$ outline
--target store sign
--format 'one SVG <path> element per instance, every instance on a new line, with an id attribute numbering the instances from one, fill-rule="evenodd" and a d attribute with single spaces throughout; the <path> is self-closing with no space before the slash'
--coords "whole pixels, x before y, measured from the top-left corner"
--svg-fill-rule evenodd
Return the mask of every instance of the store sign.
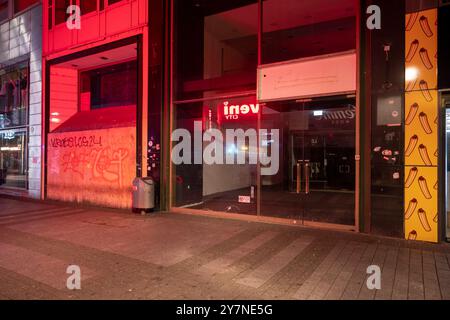
<path id="1" fill-rule="evenodd" d="M 318 121 L 327 120 L 351 120 L 355 119 L 356 115 L 356 107 L 354 106 L 349 106 L 348 109 L 332 110 L 325 110 L 321 112 L 314 111 L 314 115 Z"/>
<path id="2" fill-rule="evenodd" d="M 238 198 L 238 202 L 241 203 L 250 204 L 251 202 L 251 197 L 249 196 L 239 196 Z"/>
<path id="3" fill-rule="evenodd" d="M 312 57 L 280 63 L 259 66 L 258 71 L 257 99 L 264 102 L 278 100 L 282 100 L 299 99 L 303 97 L 322 96 L 330 96 L 350 93 L 356 91 L 357 77 L 357 56 L 355 52 L 345 52 L 336 54 L 322 56 Z"/>
<path id="4" fill-rule="evenodd" d="M 7 131 L 2 132 L 2 138 L 7 140 L 11 140 L 15 138 L 15 131 L 9 130 Z"/>
<path id="5" fill-rule="evenodd" d="M 259 104 L 255 103 L 251 104 L 233 105 L 229 105 L 229 102 L 224 102 L 223 107 L 223 114 L 225 119 L 228 120 L 237 120 L 241 117 L 239 116 L 255 115 L 259 113 Z"/>

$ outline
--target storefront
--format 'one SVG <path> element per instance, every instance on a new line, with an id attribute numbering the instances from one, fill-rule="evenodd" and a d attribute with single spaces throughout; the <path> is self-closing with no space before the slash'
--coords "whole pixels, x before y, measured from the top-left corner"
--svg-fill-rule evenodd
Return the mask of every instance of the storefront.
<path id="1" fill-rule="evenodd" d="M 173 129 L 186 129 L 194 135 L 194 121 L 201 121 L 203 132 L 213 128 L 225 134 L 230 130 L 242 130 L 247 133 L 242 144 L 237 139 L 224 141 L 225 157 L 234 158 L 234 163 L 202 163 L 174 165 L 172 169 L 173 210 L 181 211 L 212 212 L 233 215 L 239 214 L 257 217 L 270 221 L 281 221 L 307 225 L 324 225 L 351 230 L 358 229 L 355 202 L 357 133 L 356 128 L 358 105 L 356 97 L 357 80 L 357 1 L 328 1 L 320 5 L 304 1 L 236 1 L 231 4 L 188 1 L 174 1 L 174 78 Z M 254 154 L 268 154 L 271 161 L 269 166 L 250 160 Z M 257 146 L 252 143 L 251 131 L 256 130 Z M 274 168 L 268 175 L 263 172 L 270 167 Z M 237 161 L 239 157 L 249 160 L 242 163 Z M 201 153 L 208 147 L 205 141 Z"/>
<path id="2" fill-rule="evenodd" d="M 438 36 L 449 30 L 437 16 L 449 8 L 439 1 L 327 1 L 250 1 L 218 2 L 173 0 L 172 26 L 173 30 L 172 67 L 171 137 L 172 149 L 170 207 L 172 211 L 233 217 L 245 219 L 327 227 L 433 242 L 445 240 L 448 217 L 444 205 L 447 201 L 446 185 L 438 171 L 443 170 L 438 142 L 446 136 L 439 121 L 446 117 L 439 110 L 448 100 L 436 80 L 447 69 L 437 67 L 447 44 L 438 46 Z M 368 5 L 378 5 L 382 11 L 381 29 L 369 30 L 366 24 Z"/>
<path id="3" fill-rule="evenodd" d="M 42 28 L 40 22 L 42 18 L 39 1 L 13 1 L 5 0 L 0 2 L 0 141 L 0 193 L 39 198 L 40 194 L 40 178 L 41 146 L 40 141 L 41 131 L 41 40 Z"/>
<path id="4" fill-rule="evenodd" d="M 447 174 L 447 147 L 448 63 L 448 40 L 445 35 L 448 7 L 438 1 L 394 1 L 322 0 L 314 1 L 268 0 L 208 1 L 204 0 L 133 0 L 88 2 L 70 0 L 44 2 L 44 102 L 42 198 L 123 208 L 131 207 L 131 182 L 134 177 L 152 176 L 156 183 L 158 209 L 287 224 L 315 226 L 433 242 L 444 241 L 448 230 L 447 197 Z M 368 29 L 366 8 L 375 4 L 381 8 L 381 29 Z M 69 16 L 64 9 L 71 4 L 81 5 L 80 29 L 66 27 Z M 2 142 L 11 159 L 19 156 L 19 129 L 12 141 Z M 15 165 L 17 176 L 22 167 Z"/>

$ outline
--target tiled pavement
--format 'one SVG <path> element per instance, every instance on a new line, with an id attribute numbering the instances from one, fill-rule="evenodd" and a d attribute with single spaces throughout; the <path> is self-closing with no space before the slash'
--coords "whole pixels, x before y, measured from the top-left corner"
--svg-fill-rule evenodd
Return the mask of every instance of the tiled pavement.
<path id="1" fill-rule="evenodd" d="M 143 217 L 119 211 L 74 207 L 52 203 L 34 202 L 0 198 L 0 299 L 450 299 L 450 246 L 446 244 L 439 245 L 411 243 L 405 241 L 332 231 L 263 224 L 175 214 L 160 214 Z M 374 263 L 382 268 L 382 291 L 368 291 L 366 284 L 366 268 Z M 70 291 L 65 287 L 67 276 L 66 267 L 73 264 L 80 266 L 82 275 L 81 291 Z"/>

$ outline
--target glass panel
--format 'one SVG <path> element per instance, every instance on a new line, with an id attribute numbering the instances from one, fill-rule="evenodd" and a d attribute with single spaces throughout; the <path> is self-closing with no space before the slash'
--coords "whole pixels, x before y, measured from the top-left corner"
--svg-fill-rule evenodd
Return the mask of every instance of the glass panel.
<path id="1" fill-rule="evenodd" d="M 269 130 L 279 130 L 279 137 L 278 148 L 276 148 L 277 144 L 272 144 L 272 153 L 278 153 L 279 161 L 279 168 L 275 175 L 261 176 L 261 215 L 283 218 L 297 219 L 301 219 L 303 214 L 302 199 L 301 190 L 304 189 L 303 168 L 300 162 L 304 159 L 303 150 L 303 145 L 304 131 L 308 129 L 307 118 L 304 114 L 304 103 L 293 101 L 265 103 L 262 107 L 261 128 Z M 272 141 L 271 137 L 261 137 L 262 141 L 261 145 L 263 149 L 268 143 L 263 141 Z"/>
<path id="2" fill-rule="evenodd" d="M 257 50 L 258 10 L 257 1 L 242 0 L 232 1 L 213 1 L 175 0 L 175 54 L 174 58 L 175 66 L 175 94 L 176 100 L 211 97 L 219 93 L 251 90 L 255 90 L 256 84 Z"/>
<path id="3" fill-rule="evenodd" d="M 8 0 L 0 0 L 0 21 L 6 20 L 7 19 L 9 15 Z"/>
<path id="4" fill-rule="evenodd" d="M 52 29 L 53 25 L 53 18 L 52 11 L 53 13 L 52 7 L 49 7 L 48 10 L 48 28 L 49 30 Z"/>
<path id="5" fill-rule="evenodd" d="M 86 1 L 81 0 L 80 2 L 80 6 L 81 14 L 86 14 L 97 10 L 97 4 L 98 0 L 94 0 Z"/>
<path id="6" fill-rule="evenodd" d="M 314 1 L 308 0 L 267 0 L 262 2 L 263 6 L 262 62 L 264 64 L 305 57 L 321 55 L 351 50 L 356 48 L 356 0 L 318 0 Z"/>
<path id="7" fill-rule="evenodd" d="M 24 10 L 33 5 L 39 2 L 38 0 L 14 0 L 14 12 L 17 13 Z"/>
<path id="8" fill-rule="evenodd" d="M 137 101 L 137 62 L 135 61 L 112 66 L 82 73 L 81 78 L 82 95 L 90 94 L 90 106 L 85 106 L 90 109 L 95 109 L 120 106 L 132 105 L 136 105 Z M 114 87 L 114 91 L 110 89 Z"/>
<path id="9" fill-rule="evenodd" d="M 135 126 L 136 122 L 137 88 L 138 84 L 137 75 L 137 64 L 136 60 L 106 67 L 102 67 L 79 73 L 78 66 L 90 64 L 95 60 L 88 56 L 74 61 L 65 63 L 51 66 L 50 73 L 51 82 L 50 91 L 50 132 L 63 132 L 100 129 L 116 127 Z M 120 48 L 105 52 L 105 56 L 117 56 L 124 52 L 135 55 L 134 45 L 129 45 L 126 49 Z"/>
<path id="10" fill-rule="evenodd" d="M 26 186 L 27 154 L 26 156 L 27 148 L 26 129 L 19 129 L 15 130 L 4 130 L 0 131 L 0 186 L 14 187 L 19 188 L 25 188 Z"/>
<path id="11" fill-rule="evenodd" d="M 262 215 L 346 225 L 354 225 L 355 158 L 355 125 L 356 111 L 354 98 L 331 97 L 306 101 L 288 101 L 268 103 L 263 107 L 261 128 L 279 129 L 280 137 L 279 157 L 280 169 L 276 175 L 261 178 L 262 197 L 261 210 Z"/>
<path id="12" fill-rule="evenodd" d="M 21 65 L 23 66 L 16 66 L 4 69 L 0 72 L 0 129 L 4 128 L 22 126 L 27 124 L 28 92 L 28 67 Z"/>
<path id="13" fill-rule="evenodd" d="M 122 0 L 108 0 L 108 4 L 111 5 L 117 3 L 121 1 L 124 1 Z"/>
<path id="14" fill-rule="evenodd" d="M 405 52 L 404 54 L 405 33 L 404 29 L 405 1 L 381 1 L 379 5 L 383 14 L 383 28 L 375 33 L 371 32 L 371 101 L 371 206 L 371 233 L 395 237 L 402 237 L 404 232 L 404 188 L 403 184 L 404 178 L 404 151 L 404 134 L 403 130 L 404 98 Z M 383 49 L 383 44 L 390 44 L 390 51 L 386 53 Z"/>
<path id="15" fill-rule="evenodd" d="M 174 162 L 174 193 L 173 206 L 232 213 L 256 214 L 257 139 L 257 116 L 259 109 L 254 96 L 246 97 L 176 105 L 174 126 L 176 134 L 180 134 L 182 138 L 173 138 L 175 150 L 171 157 Z M 202 135 L 206 141 L 202 142 Z M 185 147 L 180 149 L 185 143 Z"/>
<path id="16" fill-rule="evenodd" d="M 445 101 L 446 123 L 446 150 L 445 154 L 446 176 L 445 175 L 446 183 L 446 212 L 446 237 L 450 239 L 450 188 L 449 184 L 450 178 L 450 155 L 449 157 L 450 151 L 450 97 L 448 96 L 443 100 Z"/>
<path id="17" fill-rule="evenodd" d="M 354 98 L 342 99 L 331 99 L 320 101 L 314 101 L 306 103 L 304 113 L 308 118 L 308 130 L 304 132 L 304 159 L 310 165 L 307 173 L 310 177 L 308 183 L 309 193 L 305 198 L 305 220 L 346 225 L 355 225 L 355 158 L 356 102 Z"/>
<path id="18" fill-rule="evenodd" d="M 59 1 L 55 1 L 55 25 L 61 24 L 66 22 L 69 16 L 66 12 L 67 8 L 71 5 L 71 0 L 57 0 Z"/>

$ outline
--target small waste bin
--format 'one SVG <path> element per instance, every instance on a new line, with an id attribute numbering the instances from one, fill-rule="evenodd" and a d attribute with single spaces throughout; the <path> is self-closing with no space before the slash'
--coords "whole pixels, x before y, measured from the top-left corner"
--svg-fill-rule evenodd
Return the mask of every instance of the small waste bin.
<path id="1" fill-rule="evenodd" d="M 153 179 L 149 177 L 144 178 L 135 178 L 133 182 L 132 203 L 132 211 L 135 212 L 144 214 L 148 212 L 152 212 L 155 206 L 155 187 Z"/>

